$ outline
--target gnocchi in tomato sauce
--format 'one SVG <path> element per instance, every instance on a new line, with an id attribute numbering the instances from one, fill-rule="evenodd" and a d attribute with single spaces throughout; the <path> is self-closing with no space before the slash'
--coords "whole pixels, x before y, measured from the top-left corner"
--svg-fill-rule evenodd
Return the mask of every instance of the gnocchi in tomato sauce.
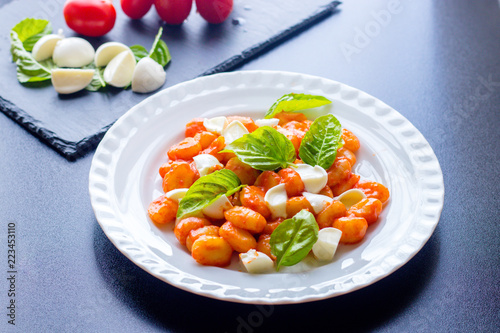
<path id="1" fill-rule="evenodd" d="M 353 166 L 356 161 L 356 154 L 361 144 L 353 132 L 342 127 L 341 142 L 331 165 L 325 169 L 320 167 L 296 168 L 304 163 L 301 157 L 301 144 L 313 123 L 300 112 L 289 113 L 281 112 L 270 119 L 253 121 L 250 117 L 238 116 L 194 119 L 186 124 L 185 138 L 171 147 L 165 154 L 168 158 L 159 168 L 164 194 L 152 202 L 148 209 L 149 216 L 156 225 L 175 224 L 174 233 L 179 242 L 188 249 L 194 259 L 201 265 L 228 266 L 234 253 L 239 253 L 249 272 L 262 272 L 277 259 L 272 249 L 272 235 L 284 220 L 292 218 L 298 213 L 305 210 L 313 215 L 319 229 L 336 228 L 340 245 L 357 243 L 363 240 L 367 230 L 377 221 L 389 197 L 389 190 L 383 185 L 374 181 L 362 180 L 353 171 Z M 228 145 L 246 135 L 258 130 L 262 126 L 270 127 L 288 139 L 293 146 L 294 156 L 288 166 L 269 170 L 261 170 L 246 163 L 233 151 L 227 151 Z M 178 210 L 190 188 L 201 177 L 221 170 L 231 170 L 239 181 L 240 186 L 230 193 L 224 194 L 189 216 L 178 216 Z M 315 248 L 320 247 L 323 240 L 328 248 L 328 240 L 322 239 L 320 231 Z M 312 193 L 306 189 L 315 189 Z"/>

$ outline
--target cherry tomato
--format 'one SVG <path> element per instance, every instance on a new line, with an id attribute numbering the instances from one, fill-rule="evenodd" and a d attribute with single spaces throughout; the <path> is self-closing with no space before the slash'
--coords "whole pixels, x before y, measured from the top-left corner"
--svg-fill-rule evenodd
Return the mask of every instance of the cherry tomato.
<path id="1" fill-rule="evenodd" d="M 203 18 L 210 23 L 217 24 L 221 23 L 227 19 L 232 10 L 233 6 L 233 0 L 196 0 L 196 6 L 198 11 Z"/>
<path id="2" fill-rule="evenodd" d="M 153 4 L 155 0 L 120 0 L 122 10 L 126 15 L 132 19 L 140 19 L 149 11 Z"/>
<path id="3" fill-rule="evenodd" d="M 69 28 L 82 35 L 94 37 L 103 35 L 109 32 L 114 26 L 116 18 L 116 12 L 111 0 L 70 0 L 66 2 L 63 11 L 65 20 Z"/>
<path id="4" fill-rule="evenodd" d="M 158 14 L 161 18 L 164 21 L 168 24 L 174 25 L 178 25 L 183 23 L 188 16 L 191 10 L 192 6 L 192 0 L 154 0 L 154 5 L 156 9 Z"/>

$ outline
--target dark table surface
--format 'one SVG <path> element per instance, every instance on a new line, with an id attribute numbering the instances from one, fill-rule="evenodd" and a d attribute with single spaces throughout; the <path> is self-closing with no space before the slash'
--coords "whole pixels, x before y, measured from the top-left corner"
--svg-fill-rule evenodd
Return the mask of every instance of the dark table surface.
<path id="1" fill-rule="evenodd" d="M 265 69 L 293 71 L 316 75 L 343 82 L 372 94 L 393 107 L 410 120 L 430 142 L 441 164 L 446 189 L 445 202 L 440 221 L 433 235 L 419 253 L 395 273 L 368 287 L 336 298 L 304 304 L 268 307 L 230 303 L 206 298 L 185 292 L 158 280 L 137 267 L 117 250 L 102 232 L 93 214 L 88 193 L 88 176 L 92 154 L 76 162 L 68 162 L 5 116 L 0 114 L 0 268 L 4 273 L 0 289 L 0 332 L 209 332 L 314 332 L 318 331 L 445 332 L 500 332 L 499 211 L 500 148 L 500 3 L 496 0 L 393 1 L 381 0 L 373 1 L 349 0 L 340 6 L 340 12 L 268 53 L 252 61 L 239 70 Z M 15 224 L 17 273 L 15 282 L 16 326 L 8 325 L 9 288 L 7 260 L 8 223 Z"/>

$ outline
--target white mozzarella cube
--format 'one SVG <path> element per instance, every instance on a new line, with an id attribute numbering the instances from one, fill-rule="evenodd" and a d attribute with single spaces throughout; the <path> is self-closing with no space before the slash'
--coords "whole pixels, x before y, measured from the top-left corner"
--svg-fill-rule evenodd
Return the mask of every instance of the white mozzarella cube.
<path id="1" fill-rule="evenodd" d="M 249 133 L 249 132 L 245 126 L 239 121 L 235 120 L 230 123 L 223 131 L 222 136 L 224 137 L 226 145 L 231 143 L 236 140 Z"/>
<path id="2" fill-rule="evenodd" d="M 286 194 L 285 184 L 279 184 L 269 189 L 266 193 L 264 199 L 266 203 L 272 214 L 272 217 L 275 218 L 281 217 L 285 218 L 287 217 L 286 208 L 286 203 L 288 199 L 287 192 Z"/>
<path id="3" fill-rule="evenodd" d="M 317 165 L 313 167 L 313 166 L 306 164 L 299 164 L 294 169 L 300 176 L 304 184 L 306 191 L 312 193 L 318 193 L 327 185 L 328 177 L 326 170 L 321 167 Z"/>
<path id="4" fill-rule="evenodd" d="M 250 249 L 248 252 L 239 254 L 240 259 L 246 270 L 250 273 L 256 274 L 269 272 L 274 268 L 274 263 L 272 259 L 267 255 L 254 249 Z"/>
<path id="5" fill-rule="evenodd" d="M 313 254 L 315 258 L 321 261 L 331 261 L 337 249 L 342 233 L 339 229 L 328 227 L 320 230 L 318 234 L 318 239 L 312 248 Z"/>
<path id="6" fill-rule="evenodd" d="M 334 198 L 336 200 L 341 201 L 344 205 L 346 209 L 348 209 L 363 199 L 365 199 L 366 195 L 361 190 L 357 189 L 351 189 L 346 191 L 339 196 Z"/>
<path id="7" fill-rule="evenodd" d="M 268 126 L 272 127 L 278 125 L 279 123 L 279 119 L 275 118 L 270 118 L 272 119 L 259 119 L 255 120 L 255 124 L 259 127 Z"/>
<path id="8" fill-rule="evenodd" d="M 222 195 L 209 205 L 202 210 L 202 213 L 208 217 L 216 219 L 223 219 L 224 217 L 224 211 L 227 210 L 231 209 L 233 206 L 229 200 L 226 196 L 227 195 Z"/>
<path id="9" fill-rule="evenodd" d="M 323 195 L 306 192 L 303 192 L 302 195 L 308 200 L 311 205 L 313 209 L 315 214 L 318 214 L 327 206 L 333 201 L 333 199 L 327 196 Z"/>
<path id="10" fill-rule="evenodd" d="M 178 188 L 180 189 L 175 189 L 168 192 L 164 195 L 168 198 L 174 200 L 178 202 L 184 197 L 188 190 L 188 188 Z"/>
<path id="11" fill-rule="evenodd" d="M 225 167 L 218 161 L 218 159 L 212 155 L 208 154 L 200 154 L 198 155 L 193 157 L 197 170 L 199 171 L 200 177 L 202 177 L 208 174 L 216 166 L 220 166 L 221 168 Z"/>
<path id="12" fill-rule="evenodd" d="M 224 116 L 218 116 L 220 117 L 206 118 L 205 117 L 203 124 L 208 131 L 219 134 L 222 134 L 224 130 L 229 124 L 228 119 Z"/>

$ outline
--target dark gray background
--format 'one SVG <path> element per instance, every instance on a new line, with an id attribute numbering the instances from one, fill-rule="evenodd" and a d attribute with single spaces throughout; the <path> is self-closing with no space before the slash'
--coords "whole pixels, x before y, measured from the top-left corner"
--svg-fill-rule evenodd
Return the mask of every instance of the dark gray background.
<path id="1" fill-rule="evenodd" d="M 0 116 L 0 270 L 6 271 L 6 238 L 8 222 L 16 222 L 18 266 L 17 326 L 14 330 L 6 324 L 7 280 L 0 283 L 0 331 L 15 332 L 278 332 L 499 332 L 499 297 L 499 197 L 500 53 L 500 4 L 495 0 L 401 1 L 398 11 L 377 31 L 372 11 L 388 10 L 389 0 L 370 1 L 352 0 L 342 4 L 340 12 L 242 68 L 296 71 L 334 79 L 364 90 L 392 106 L 410 120 L 425 136 L 435 151 L 443 170 L 446 193 L 441 219 L 432 237 L 419 253 L 398 271 L 371 286 L 344 296 L 312 303 L 259 308 L 253 305 L 234 304 L 205 298 L 179 290 L 152 277 L 137 267 L 116 250 L 100 229 L 91 209 L 87 187 L 91 155 L 73 163 L 68 162 L 5 116 Z M 340 47 L 357 44 L 359 52 L 347 57 Z M 356 38 L 358 29 L 371 31 L 372 37 L 363 42 Z"/>

